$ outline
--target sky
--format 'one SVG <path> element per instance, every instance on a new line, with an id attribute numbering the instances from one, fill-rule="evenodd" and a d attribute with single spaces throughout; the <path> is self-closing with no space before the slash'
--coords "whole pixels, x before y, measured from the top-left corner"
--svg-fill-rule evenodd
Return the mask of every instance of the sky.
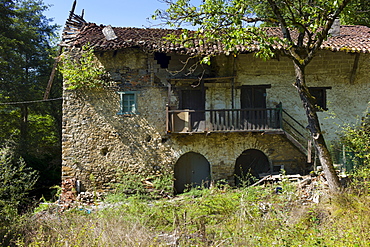
<path id="1" fill-rule="evenodd" d="M 117 27 L 138 27 L 142 28 L 151 27 L 155 24 L 151 19 L 151 15 L 153 15 L 156 9 L 166 9 L 167 5 L 157 0 L 77 0 L 77 3 L 75 11 L 76 14 L 80 15 L 83 9 L 85 10 L 84 19 L 88 22 L 99 24 L 109 25 Z M 69 15 L 73 2 L 73 0 L 43 0 L 45 5 L 50 5 L 49 10 L 44 12 L 44 15 L 49 18 L 53 18 L 55 23 L 59 25 L 64 26 L 66 20 Z M 148 17 L 151 22 L 148 21 Z"/>

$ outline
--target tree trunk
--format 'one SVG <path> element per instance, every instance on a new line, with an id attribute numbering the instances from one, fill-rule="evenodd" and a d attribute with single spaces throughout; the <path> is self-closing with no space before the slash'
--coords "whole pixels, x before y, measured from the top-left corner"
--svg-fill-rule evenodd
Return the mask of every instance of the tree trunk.
<path id="1" fill-rule="evenodd" d="M 26 104 L 23 104 L 20 106 L 21 110 L 20 129 L 20 152 L 21 156 L 24 156 L 27 152 L 28 133 L 28 108 Z"/>
<path id="2" fill-rule="evenodd" d="M 340 183 L 339 178 L 334 168 L 333 162 L 330 154 L 325 142 L 324 136 L 322 135 L 319 120 L 316 112 L 317 110 L 312 95 L 310 94 L 305 82 L 305 66 L 307 65 L 302 65 L 297 62 L 294 62 L 296 80 L 294 85 L 297 89 L 305 109 L 308 121 L 308 128 L 311 134 L 315 148 L 316 147 L 319 159 L 329 186 L 330 191 L 335 193 L 339 191 L 341 186 Z"/>

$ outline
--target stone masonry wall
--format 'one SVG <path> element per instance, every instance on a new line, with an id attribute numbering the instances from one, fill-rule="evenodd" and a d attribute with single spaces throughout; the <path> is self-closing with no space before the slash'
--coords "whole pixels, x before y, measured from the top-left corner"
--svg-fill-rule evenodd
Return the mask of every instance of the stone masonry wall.
<path id="1" fill-rule="evenodd" d="M 172 96 L 168 100 L 168 87 L 169 79 L 186 77 L 187 68 L 183 68 L 186 56 L 172 55 L 167 69 L 163 67 L 152 55 L 136 49 L 127 49 L 122 51 L 98 53 L 97 57 L 111 75 L 113 87 L 102 89 L 72 91 L 64 90 L 63 115 L 63 178 L 74 178 L 81 181 L 84 190 L 108 190 L 111 183 L 119 181 L 124 174 L 137 173 L 147 176 L 154 174 L 172 174 L 177 160 L 188 151 L 202 154 L 210 162 L 212 179 L 225 179 L 233 183 L 233 174 L 236 159 L 247 149 L 258 149 L 265 153 L 272 166 L 281 165 L 290 173 L 305 172 L 305 156 L 282 135 L 254 133 L 219 133 L 184 135 L 178 134 L 167 135 L 165 127 L 166 120 L 165 109 L 167 103 L 178 107 L 179 97 L 174 85 L 172 89 Z M 281 101 L 286 110 L 304 124 L 305 115 L 297 93 L 292 85 L 294 81 L 293 66 L 286 58 L 264 62 L 250 54 L 236 57 L 226 56 L 215 58 L 212 67 L 198 66 L 193 74 L 211 76 L 229 76 L 236 72 L 234 99 L 235 107 L 239 107 L 240 92 L 237 86 L 246 85 L 271 84 L 271 88 L 267 89 L 267 107 L 273 107 Z M 322 51 L 307 69 L 307 82 L 309 86 L 332 86 L 328 91 L 329 110 L 337 114 L 340 121 L 355 122 L 355 117 L 363 112 L 369 99 L 369 83 L 366 76 L 369 72 L 369 57 L 365 55 L 361 56 L 359 67 L 354 84 L 348 84 L 354 58 L 351 54 Z M 231 86 L 229 81 L 220 83 L 208 83 L 206 91 L 206 107 L 216 109 L 231 108 Z M 129 116 L 117 115 L 119 111 L 119 96 L 116 91 L 138 90 L 138 114 Z M 319 117 L 330 140 L 334 141 L 336 137 L 333 132 L 337 127 L 333 122 L 328 112 L 321 112 Z M 172 75 L 168 71 L 181 71 Z"/>
<path id="2" fill-rule="evenodd" d="M 214 180 L 224 179 L 228 181 L 232 184 L 235 178 L 233 175 L 234 172 L 236 159 L 246 150 L 251 149 L 256 149 L 262 151 L 268 158 L 272 166 L 279 166 L 284 165 L 284 169 L 290 174 L 295 173 L 306 173 L 305 166 L 305 156 L 281 135 L 276 135 L 256 133 L 246 133 L 212 133 L 208 135 L 201 134 L 187 135 L 177 135 L 173 137 L 173 148 L 179 152 L 178 156 L 190 152 L 194 152 L 202 154 L 209 162 L 211 166 L 211 175 Z"/>
<path id="3" fill-rule="evenodd" d="M 109 188 L 109 183 L 115 183 L 118 177 L 125 173 L 140 173 L 145 175 L 169 172 L 174 159 L 170 146 L 162 144 L 163 139 L 153 124 L 158 122 L 149 122 L 145 117 L 146 113 L 129 117 L 117 116 L 119 102 L 116 93 L 111 91 L 100 90 L 81 93 L 71 92 L 65 92 L 64 100 L 63 143 L 63 178 L 74 177 L 82 181 L 83 186 L 87 189 L 94 187 L 105 190 Z M 155 101 L 147 102 L 144 92 L 138 99 L 141 105 L 156 103 Z M 152 91 L 150 96 L 155 96 Z"/>

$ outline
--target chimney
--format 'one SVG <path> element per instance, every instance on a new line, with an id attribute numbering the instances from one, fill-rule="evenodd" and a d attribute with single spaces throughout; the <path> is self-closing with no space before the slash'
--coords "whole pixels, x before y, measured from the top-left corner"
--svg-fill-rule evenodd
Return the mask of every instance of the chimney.
<path id="1" fill-rule="evenodd" d="M 108 41 L 116 39 L 117 37 L 113 29 L 110 25 L 109 25 L 105 27 L 102 31 L 105 37 Z"/>
<path id="2" fill-rule="evenodd" d="M 340 34 L 340 19 L 338 18 L 336 18 L 333 23 L 332 27 L 329 30 L 328 34 L 331 36 L 339 36 Z"/>

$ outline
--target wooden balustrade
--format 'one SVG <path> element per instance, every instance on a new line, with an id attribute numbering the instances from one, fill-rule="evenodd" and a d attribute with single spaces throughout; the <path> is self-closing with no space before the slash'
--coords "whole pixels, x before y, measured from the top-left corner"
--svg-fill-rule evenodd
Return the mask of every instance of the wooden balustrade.
<path id="1" fill-rule="evenodd" d="M 166 110 L 167 114 L 167 131 L 174 133 L 205 132 L 214 132 L 221 131 L 219 132 L 232 131 L 255 131 L 274 130 L 281 129 L 282 125 L 281 108 L 265 108 L 263 109 L 223 109 L 201 110 Z"/>

